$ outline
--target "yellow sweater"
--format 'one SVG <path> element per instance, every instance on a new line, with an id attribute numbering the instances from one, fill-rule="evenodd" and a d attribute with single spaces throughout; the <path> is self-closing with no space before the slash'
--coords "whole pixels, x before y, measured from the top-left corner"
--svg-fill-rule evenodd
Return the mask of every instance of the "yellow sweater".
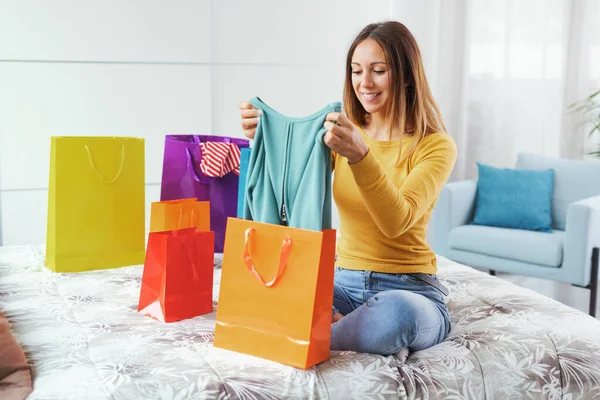
<path id="1" fill-rule="evenodd" d="M 345 157 L 334 157 L 334 171 L 333 194 L 340 217 L 340 235 L 337 247 L 337 266 L 347 269 L 394 273 L 438 273 L 435 255 L 426 242 L 427 224 L 438 197 L 454 166 L 456 158 L 456 144 L 447 133 L 428 134 L 409 158 L 396 166 L 400 145 L 404 153 L 409 150 L 412 139 L 388 141 L 375 141 L 359 128 L 360 132 L 370 149 L 367 155 L 358 163 L 350 165 Z"/>

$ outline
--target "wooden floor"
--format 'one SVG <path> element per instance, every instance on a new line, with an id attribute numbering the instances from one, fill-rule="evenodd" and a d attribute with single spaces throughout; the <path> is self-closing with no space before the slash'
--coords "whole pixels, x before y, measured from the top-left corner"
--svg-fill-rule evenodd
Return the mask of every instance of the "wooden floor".
<path id="1" fill-rule="evenodd" d="M 590 291 L 587 289 L 579 288 L 566 283 L 559 282 L 530 277 L 497 272 L 496 277 L 509 281 L 515 284 L 535 291 L 558 301 L 573 308 L 577 309 L 587 314 L 589 310 L 589 297 Z M 600 304 L 598 304 L 596 314 L 597 318 L 600 317 Z"/>

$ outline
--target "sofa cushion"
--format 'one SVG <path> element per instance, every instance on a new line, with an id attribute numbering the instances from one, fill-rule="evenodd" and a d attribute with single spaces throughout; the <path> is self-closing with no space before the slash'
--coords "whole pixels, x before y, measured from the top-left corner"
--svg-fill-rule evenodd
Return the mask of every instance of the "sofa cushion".
<path id="1" fill-rule="evenodd" d="M 22 350 L 14 338 L 9 327 L 8 319 L 0 312 L 0 399 L 7 400 L 23 400 L 33 391 L 30 368 Z"/>
<path id="2" fill-rule="evenodd" d="M 566 230 L 566 225 L 567 209 L 570 204 L 576 201 L 595 196 L 600 194 L 600 162 L 596 160 L 573 160 L 561 158 L 555 158 L 523 153 L 519 153 L 515 168 L 519 169 L 540 170 L 553 169 L 555 174 L 554 185 L 554 190 L 552 196 L 552 209 L 553 227 L 560 230 Z"/>
<path id="3" fill-rule="evenodd" d="M 551 169 L 543 171 L 504 169 L 478 163 L 478 173 L 475 213 L 472 223 L 478 225 L 548 232 L 552 232 L 552 221 L 551 206 L 554 178 L 554 173 Z"/>
<path id="4" fill-rule="evenodd" d="M 555 230 L 551 233 L 471 225 L 465 225 L 453 229 L 449 236 L 449 246 L 453 249 L 472 252 L 502 258 L 550 267 L 559 267 L 562 263 L 564 239 L 564 231 Z"/>

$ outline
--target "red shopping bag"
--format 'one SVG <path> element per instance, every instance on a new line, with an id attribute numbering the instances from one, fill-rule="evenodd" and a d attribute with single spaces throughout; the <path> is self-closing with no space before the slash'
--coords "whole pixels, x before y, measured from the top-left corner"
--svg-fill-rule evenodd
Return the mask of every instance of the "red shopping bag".
<path id="1" fill-rule="evenodd" d="M 138 310 L 141 313 L 163 322 L 173 322 L 212 312 L 212 298 L 214 263 L 214 232 L 199 232 L 196 227 L 185 229 L 161 232 L 153 232 L 149 234 L 143 273 Z"/>

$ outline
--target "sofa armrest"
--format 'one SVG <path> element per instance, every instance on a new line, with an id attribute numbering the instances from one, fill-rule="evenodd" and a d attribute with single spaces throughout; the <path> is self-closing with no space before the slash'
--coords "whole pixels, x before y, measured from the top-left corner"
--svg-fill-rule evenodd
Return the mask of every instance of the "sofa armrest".
<path id="1" fill-rule="evenodd" d="M 570 204 L 567 210 L 564 250 L 562 268 L 564 268 L 565 278 L 570 282 L 579 285 L 585 286 L 590 283 L 591 265 L 591 256 L 593 247 L 600 247 L 600 196 L 594 196 Z"/>
<path id="2" fill-rule="evenodd" d="M 475 181 L 468 180 L 464 181 L 453 182 L 446 184 L 442 190 L 432 213 L 429 223 L 427 237 L 428 242 L 433 251 L 437 254 L 447 257 L 449 256 L 449 251 L 448 240 L 450 231 L 458 226 L 466 224 L 471 220 L 473 213 L 475 202 L 477 185 Z"/>

